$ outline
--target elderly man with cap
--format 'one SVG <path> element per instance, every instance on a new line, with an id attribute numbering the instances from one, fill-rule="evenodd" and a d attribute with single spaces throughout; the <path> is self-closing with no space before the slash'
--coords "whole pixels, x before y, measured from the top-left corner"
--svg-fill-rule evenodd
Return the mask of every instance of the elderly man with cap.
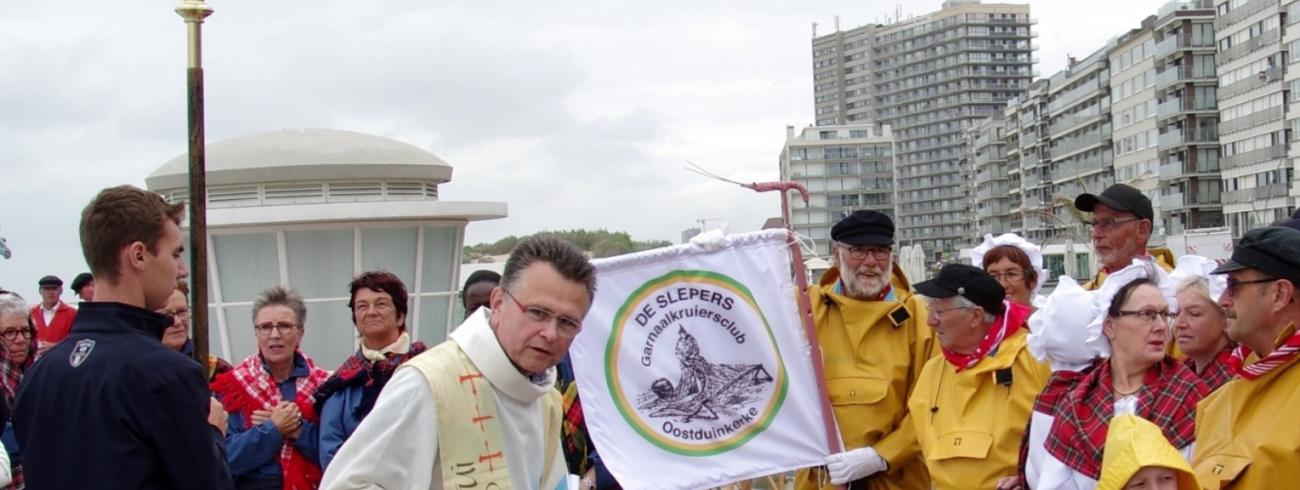
<path id="1" fill-rule="evenodd" d="M 1206 488 L 1284 488 L 1300 480 L 1300 469 L 1296 456 L 1300 451 L 1300 424 L 1290 423 L 1289 417 L 1300 411 L 1300 369 L 1296 363 L 1300 348 L 1300 303 L 1296 303 L 1300 282 L 1300 231 L 1284 227 L 1268 227 L 1248 231 L 1236 244 L 1230 260 L 1213 272 L 1228 275 L 1226 289 L 1218 300 L 1228 315 L 1227 335 L 1239 344 L 1228 361 L 1239 377 L 1213 392 L 1198 405 L 1196 420 L 1196 445 L 1192 462 L 1198 477 Z"/>
<path id="2" fill-rule="evenodd" d="M 1026 345 L 1027 331 L 1024 324 L 1030 313 L 1030 307 L 1006 299 L 1003 287 L 983 269 L 965 264 L 949 264 L 933 279 L 916 284 L 915 290 L 926 299 L 928 325 L 935 331 L 943 356 L 928 361 L 922 370 L 908 403 L 912 422 L 934 489 L 1009 488 L 1015 484 L 1020 446 L 1035 398 L 1047 383 L 1051 369 L 1034 359 Z"/>
<path id="3" fill-rule="evenodd" d="M 36 330 L 36 335 L 38 355 L 42 354 L 54 345 L 68 336 L 77 312 L 75 308 L 61 301 L 61 296 L 63 292 L 63 282 L 58 276 L 48 275 L 41 278 L 38 283 L 42 300 L 40 304 L 32 307 L 31 312 L 31 318 Z"/>
<path id="4" fill-rule="evenodd" d="M 894 226 L 889 216 L 873 211 L 857 211 L 836 224 L 831 231 L 834 266 L 823 275 L 819 285 L 808 289 L 822 354 L 828 392 L 845 451 L 827 457 L 826 466 L 803 470 L 796 475 L 796 488 L 804 489 L 846 484 L 851 488 L 874 489 L 929 489 L 930 485 L 906 406 L 922 366 L 934 355 L 933 333 L 926 327 L 922 299 L 912 292 L 905 274 L 892 261 Z"/>
<path id="5" fill-rule="evenodd" d="M 77 275 L 70 284 L 72 291 L 84 302 L 88 302 L 93 301 L 95 287 L 94 278 L 89 272 L 84 272 Z"/>
<path id="6" fill-rule="evenodd" d="M 1147 246 L 1152 233 L 1154 214 L 1150 199 L 1137 189 L 1124 184 L 1116 184 L 1106 188 L 1100 195 L 1080 194 L 1073 203 L 1077 209 L 1092 214 L 1091 227 L 1092 244 L 1099 261 L 1099 270 L 1093 278 L 1083 285 L 1084 289 L 1093 290 L 1100 286 L 1108 274 L 1128 266 L 1135 259 L 1152 260 L 1167 272 L 1173 269 L 1173 254 L 1166 249 L 1148 250 Z"/>

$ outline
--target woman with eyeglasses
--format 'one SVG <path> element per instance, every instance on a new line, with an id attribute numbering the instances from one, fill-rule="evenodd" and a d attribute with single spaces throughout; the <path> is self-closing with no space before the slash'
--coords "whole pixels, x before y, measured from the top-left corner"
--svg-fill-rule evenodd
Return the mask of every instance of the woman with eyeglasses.
<path id="1" fill-rule="evenodd" d="M 1041 248 L 1016 234 L 1008 233 L 995 237 L 990 234 L 985 234 L 982 244 L 971 250 L 972 265 L 982 268 L 997 280 L 1006 292 L 1006 298 L 1019 304 L 1033 308 L 1033 298 L 1047 279 L 1047 272 L 1043 269 Z"/>
<path id="2" fill-rule="evenodd" d="M 12 422 L 13 407 L 17 392 L 26 371 L 36 359 L 36 346 L 33 340 L 34 326 L 31 322 L 30 311 L 26 302 L 16 294 L 4 293 L 0 295 L 0 344 L 4 345 L 0 352 L 0 388 L 3 396 L 0 400 L 0 420 L 3 424 L 3 433 L 0 437 L 6 450 L 0 452 L 0 485 L 10 485 L 6 488 L 22 489 L 23 485 L 21 462 L 21 451 L 17 444 Z"/>
<path id="3" fill-rule="evenodd" d="M 396 275 L 385 271 L 372 271 L 361 274 L 350 283 L 350 300 L 348 305 L 352 313 L 352 320 L 360 335 L 360 347 L 356 353 L 348 358 L 317 391 L 313 408 L 320 421 L 320 461 L 322 469 L 326 468 L 343 444 L 372 409 L 380 392 L 399 366 L 427 349 L 423 342 L 412 342 L 406 327 L 408 296 L 405 286 Z"/>
<path id="4" fill-rule="evenodd" d="M 173 320 L 173 325 L 165 329 L 161 340 L 164 345 L 180 353 L 192 358 L 194 349 L 193 343 L 190 338 L 190 309 L 188 297 L 189 291 L 188 284 L 184 281 L 180 281 L 164 308 L 156 312 L 171 316 Z M 208 361 L 204 366 L 208 383 L 212 382 L 218 375 L 230 371 L 233 367 L 229 362 L 213 354 L 208 354 Z"/>
<path id="5" fill-rule="evenodd" d="M 316 389 L 329 375 L 316 366 L 313 360 L 298 349 L 305 332 L 306 308 L 301 295 L 287 288 L 276 286 L 261 292 L 253 302 L 253 329 L 259 350 L 242 361 L 229 372 L 221 375 L 212 383 L 213 392 L 219 397 L 229 415 L 226 442 L 229 468 L 237 489 L 315 489 L 319 484 L 322 473 L 318 460 L 318 429 L 316 424 L 304 420 L 302 412 L 309 409 Z"/>
<path id="6" fill-rule="evenodd" d="M 1195 404 L 1209 393 L 1208 385 L 1186 366 L 1166 354 L 1166 345 L 1170 339 L 1172 317 L 1170 303 L 1156 282 L 1149 278 L 1151 272 L 1134 279 L 1131 267 L 1110 276 L 1094 298 L 1089 295 L 1079 296 L 1092 304 L 1106 308 L 1088 326 L 1094 336 L 1101 334 L 1109 348 L 1109 357 L 1096 360 L 1081 372 L 1064 375 L 1058 371 L 1036 403 L 1035 411 L 1050 414 L 1050 429 L 1044 431 L 1037 414 L 1031 423 L 1026 473 L 1028 488 L 1090 490 L 1096 487 L 1100 476 L 1103 452 L 1111 418 L 1121 414 L 1135 414 L 1156 424 L 1172 445 L 1180 450 L 1185 458 L 1190 457 L 1195 431 Z M 1046 328 L 1082 328 L 1076 323 L 1062 321 Z"/>
<path id="7" fill-rule="evenodd" d="M 1209 273 L 1218 265 L 1213 260 L 1197 256 L 1182 256 L 1179 260 L 1171 279 L 1177 286 L 1178 314 L 1174 321 L 1174 338 L 1185 357 L 1182 361 L 1206 382 L 1212 392 L 1234 378 L 1234 372 L 1228 363 L 1236 344 L 1226 336 L 1227 312 L 1216 300 L 1227 287 L 1225 274 L 1213 275 Z"/>

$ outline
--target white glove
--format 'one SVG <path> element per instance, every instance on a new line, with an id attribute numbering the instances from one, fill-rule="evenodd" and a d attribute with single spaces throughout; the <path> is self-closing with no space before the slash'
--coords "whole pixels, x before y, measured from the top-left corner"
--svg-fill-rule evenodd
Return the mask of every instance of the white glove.
<path id="1" fill-rule="evenodd" d="M 841 485 L 867 477 L 879 472 L 885 471 L 888 467 L 886 461 L 870 446 L 830 455 L 824 460 L 833 485 Z"/>

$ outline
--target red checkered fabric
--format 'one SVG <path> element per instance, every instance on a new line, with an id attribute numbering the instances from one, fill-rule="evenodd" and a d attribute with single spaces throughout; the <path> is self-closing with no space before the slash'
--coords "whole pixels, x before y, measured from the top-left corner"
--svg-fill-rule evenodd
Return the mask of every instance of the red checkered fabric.
<path id="1" fill-rule="evenodd" d="M 1048 453 L 1074 470 L 1093 479 L 1099 479 L 1103 451 L 1110 421 L 1114 412 L 1114 394 L 1111 363 L 1107 360 L 1090 369 L 1084 377 L 1059 400 L 1055 411 L 1056 417 L 1045 445 Z M 1193 371 L 1169 357 L 1147 370 L 1143 385 L 1137 393 L 1137 415 L 1159 426 L 1172 445 L 1177 448 L 1185 447 L 1194 440 L 1196 404 L 1209 393 L 1209 387 Z"/>
<path id="2" fill-rule="evenodd" d="M 1205 381 L 1211 392 L 1217 389 L 1233 379 L 1236 374 L 1230 362 L 1235 346 L 1230 345 L 1215 356 L 1213 361 L 1204 368 L 1201 372 L 1197 373 L 1200 378 Z M 1183 361 L 1189 368 L 1193 368 L 1192 360 L 1189 358 Z"/>
<path id="3" fill-rule="evenodd" d="M 246 429 L 252 426 L 252 412 L 258 410 L 272 410 L 283 400 L 279 387 L 270 373 L 266 370 L 260 353 L 254 353 L 228 372 L 217 376 L 211 386 L 213 392 L 218 394 L 227 412 L 241 414 Z M 290 441 L 286 440 L 280 449 L 279 460 L 284 476 L 284 486 L 286 490 L 312 490 L 319 485 L 322 474 L 321 469 L 301 455 Z M 308 368 L 308 375 L 295 379 L 296 398 L 295 402 L 302 411 L 310 410 L 316 388 L 328 378 L 329 374 L 315 365 L 313 360 L 301 352 L 294 353 L 303 358 Z"/>

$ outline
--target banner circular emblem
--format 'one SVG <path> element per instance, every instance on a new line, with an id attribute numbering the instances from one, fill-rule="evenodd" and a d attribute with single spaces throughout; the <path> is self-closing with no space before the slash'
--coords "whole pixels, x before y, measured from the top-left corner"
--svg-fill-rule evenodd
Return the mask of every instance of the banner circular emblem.
<path id="1" fill-rule="evenodd" d="M 685 456 L 713 456 L 740 447 L 766 429 L 779 411 L 788 390 L 788 378 L 776 339 L 751 290 L 731 277 L 711 271 L 677 270 L 648 281 L 634 291 L 616 311 L 605 351 L 605 366 L 607 387 L 622 418 L 643 438 L 662 449 Z"/>

